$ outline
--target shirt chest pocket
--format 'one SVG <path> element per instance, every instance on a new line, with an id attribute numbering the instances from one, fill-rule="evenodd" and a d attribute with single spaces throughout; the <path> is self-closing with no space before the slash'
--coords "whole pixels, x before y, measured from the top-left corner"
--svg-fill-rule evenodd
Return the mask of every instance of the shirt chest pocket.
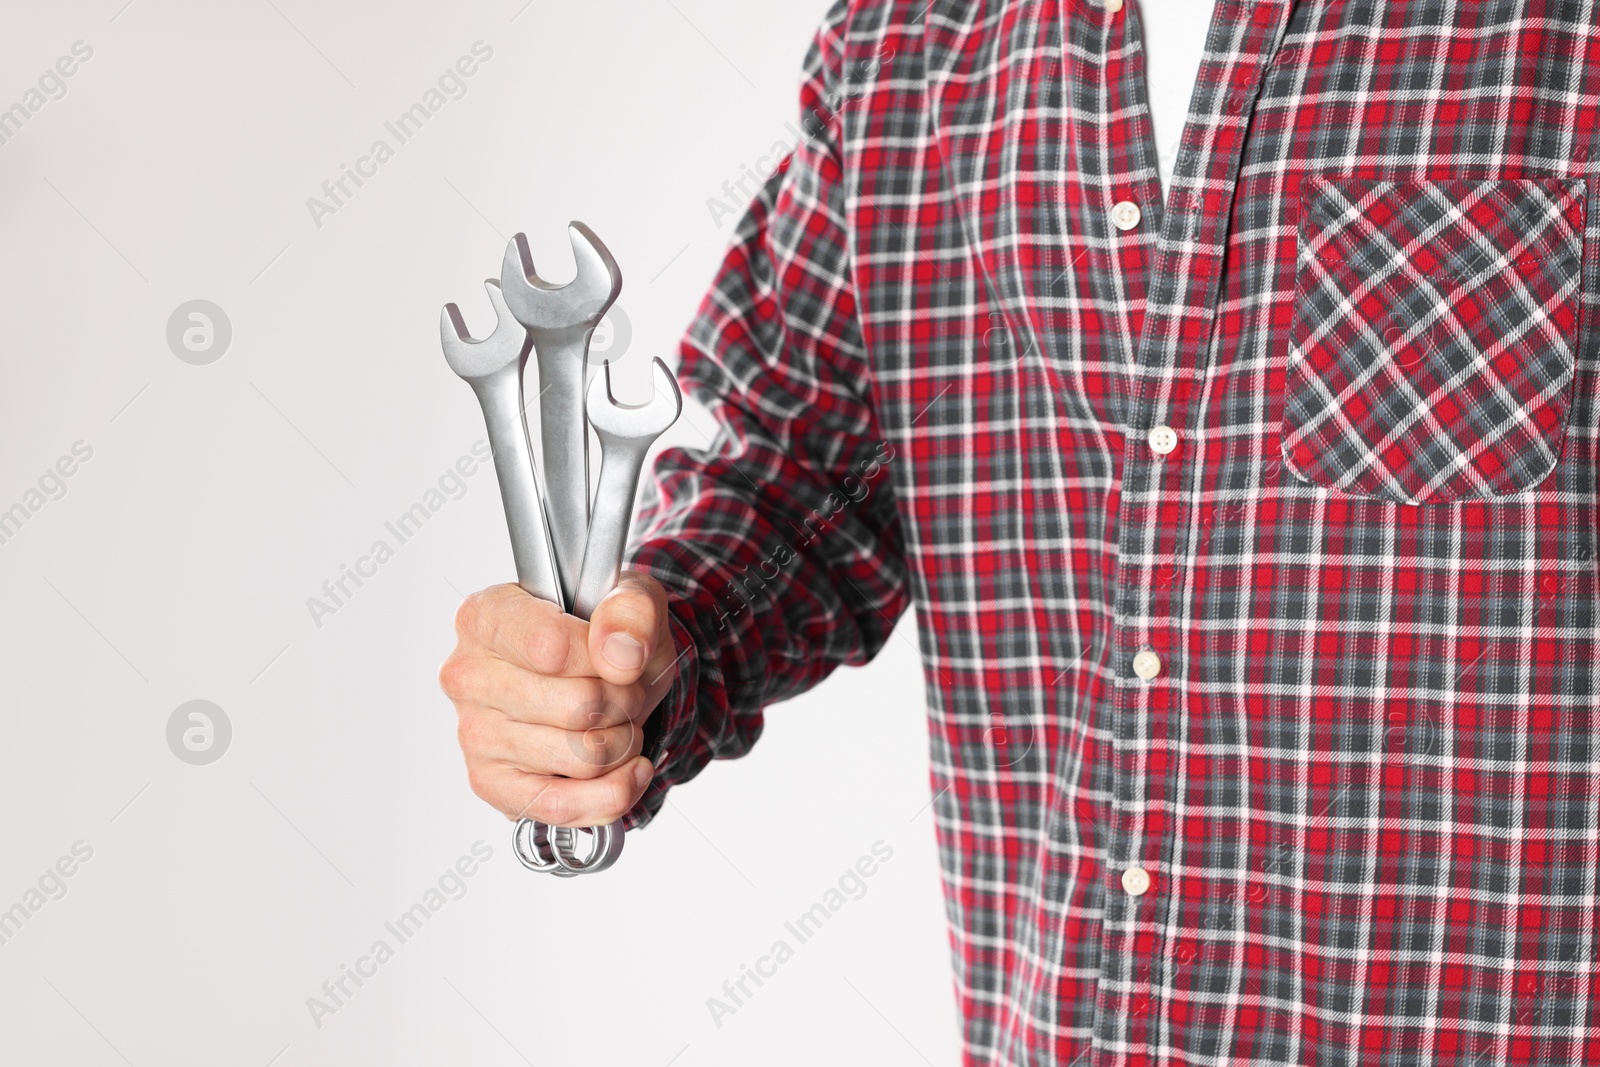
<path id="1" fill-rule="evenodd" d="M 1285 376 L 1281 450 L 1285 464 L 1303 480 L 1343 493 L 1415 503 L 1500 496 L 1532 488 L 1552 471 L 1562 450 L 1574 376 L 1582 282 L 1586 181 L 1562 177 L 1365 179 L 1336 175 L 1310 175 L 1301 186 L 1292 324 Z"/>

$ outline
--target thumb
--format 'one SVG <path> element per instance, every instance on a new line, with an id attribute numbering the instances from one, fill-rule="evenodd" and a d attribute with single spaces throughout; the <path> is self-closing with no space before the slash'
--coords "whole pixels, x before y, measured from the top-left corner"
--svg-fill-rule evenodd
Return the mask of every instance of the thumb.
<path id="1" fill-rule="evenodd" d="M 667 595 L 660 583 L 643 571 L 631 570 L 622 572 L 616 588 L 600 601 L 592 615 L 589 632 L 589 653 L 596 672 L 603 680 L 619 685 L 629 685 L 638 680 L 655 655 L 667 644 Z"/>

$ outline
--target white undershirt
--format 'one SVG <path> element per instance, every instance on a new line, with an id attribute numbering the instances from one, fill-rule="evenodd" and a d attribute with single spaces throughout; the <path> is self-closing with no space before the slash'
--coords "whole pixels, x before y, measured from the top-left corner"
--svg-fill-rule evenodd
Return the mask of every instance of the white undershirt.
<path id="1" fill-rule="evenodd" d="M 1176 156 L 1216 0 L 1137 0 L 1144 34 L 1147 88 L 1154 137 L 1158 150 L 1157 162 L 1163 198 L 1168 190 L 1173 162 Z"/>

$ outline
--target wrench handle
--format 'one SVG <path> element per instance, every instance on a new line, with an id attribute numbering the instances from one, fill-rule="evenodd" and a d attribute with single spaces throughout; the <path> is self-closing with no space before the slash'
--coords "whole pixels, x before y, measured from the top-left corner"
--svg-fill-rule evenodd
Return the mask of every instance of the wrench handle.
<path id="1" fill-rule="evenodd" d="M 536 332 L 534 340 L 539 376 L 540 424 L 548 521 L 558 577 L 568 605 L 573 602 L 590 523 L 589 442 L 585 409 L 586 361 L 592 328 L 553 336 Z"/>
<path id="2" fill-rule="evenodd" d="M 592 522 L 574 599 L 573 614 L 587 622 L 602 598 L 615 588 L 619 579 L 645 452 L 643 448 L 630 448 L 623 444 L 603 441 L 602 456 Z"/>
<path id="3" fill-rule="evenodd" d="M 504 371 L 474 384 L 482 407 L 508 527 L 519 585 L 531 595 L 564 608 L 566 603 L 556 569 L 552 544 L 544 513 L 543 497 L 523 414 L 521 375 L 519 367 L 509 366 Z"/>

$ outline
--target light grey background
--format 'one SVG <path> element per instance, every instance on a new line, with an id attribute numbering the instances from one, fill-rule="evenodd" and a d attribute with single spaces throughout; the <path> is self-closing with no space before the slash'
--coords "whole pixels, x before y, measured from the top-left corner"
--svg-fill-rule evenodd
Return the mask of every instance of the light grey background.
<path id="1" fill-rule="evenodd" d="M 607 875 L 561 882 L 522 871 L 509 852 L 510 825 L 467 790 L 450 706 L 435 687 L 459 593 L 510 578 L 510 556 L 492 473 L 481 471 L 319 628 L 305 602 L 371 546 L 484 433 L 470 391 L 446 370 L 435 335 L 439 305 L 453 299 L 480 331 L 491 314 L 479 280 L 496 274 L 507 236 L 525 229 L 543 271 L 567 277 L 566 220 L 591 223 L 623 264 L 631 364 L 671 352 L 724 250 L 733 219 L 714 221 L 706 202 L 790 133 L 800 60 L 825 4 L 679 0 L 317 4 L 304 0 L 147 0 L 25 5 L 9 0 L 0 48 L 0 109 L 16 103 L 79 40 L 93 53 L 0 149 L 0 313 L 6 338 L 0 444 L 0 511 L 20 502 L 78 441 L 91 455 L 0 549 L 4 699 L 0 755 L 0 910 L 45 901 L 0 948 L 0 1061 L 33 1064 L 673 1064 L 956 1063 L 956 1030 L 927 782 L 925 716 L 914 631 L 906 619 L 878 662 L 773 711 L 758 750 L 685 786 Z M 195 299 L 213 301 L 231 320 L 231 347 L 209 366 L 181 362 L 166 345 L 168 316 Z M 221 707 L 233 733 L 223 758 L 196 766 L 168 750 L 168 719 L 195 699 Z M 784 930 L 880 839 L 894 854 L 807 944 Z M 479 40 L 494 54 L 404 146 L 384 130 Z M 494 854 L 404 945 L 385 929 L 481 840 Z M 305 202 L 383 136 L 396 154 L 318 228 Z M 706 1003 L 782 937 L 796 953 L 719 1028 Z M 306 1002 L 383 938 L 395 951 L 319 1028 Z M 710 419 L 692 407 L 669 440 L 703 444 Z M 45 874 L 78 843 L 93 855 L 57 882 Z"/>

